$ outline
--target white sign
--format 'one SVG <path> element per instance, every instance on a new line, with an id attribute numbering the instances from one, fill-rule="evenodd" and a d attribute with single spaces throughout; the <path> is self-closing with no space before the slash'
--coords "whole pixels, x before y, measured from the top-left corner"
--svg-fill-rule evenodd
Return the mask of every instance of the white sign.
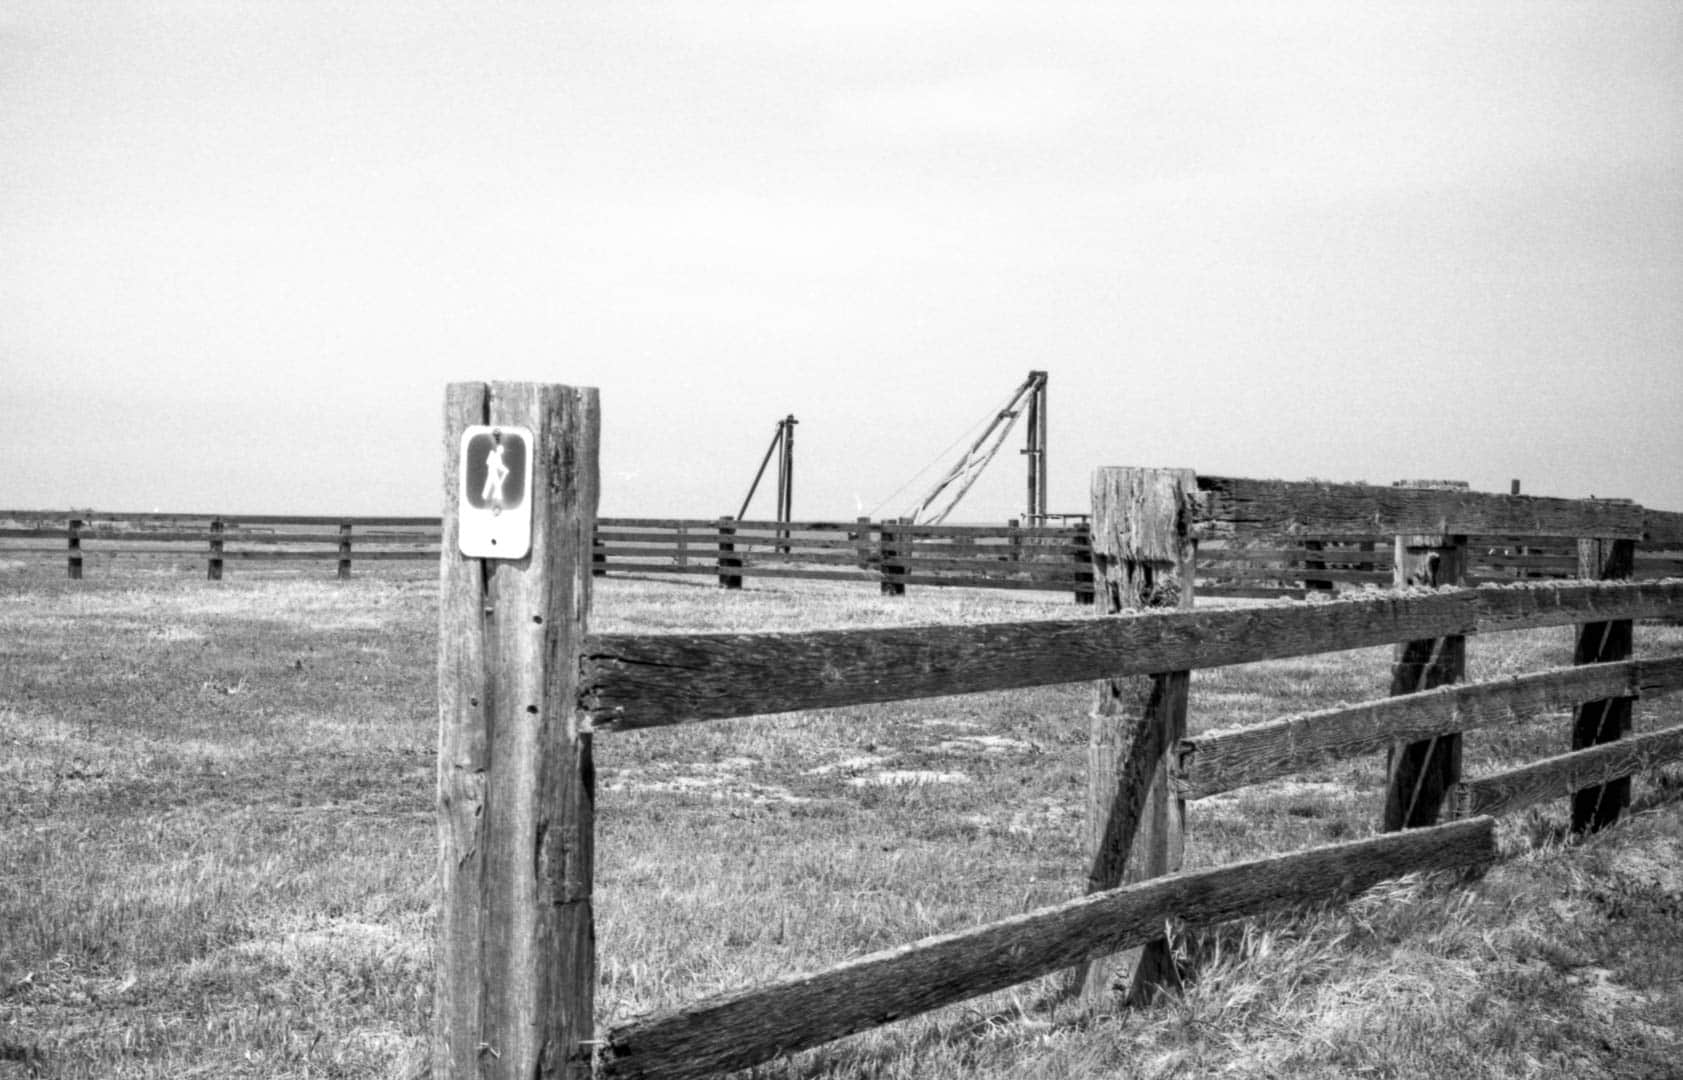
<path id="1" fill-rule="evenodd" d="M 512 426 L 469 426 L 463 434 L 461 446 L 458 523 L 460 552 L 465 556 L 479 558 L 520 559 L 528 554 L 531 547 L 532 502 L 530 495 L 535 456 L 533 435 L 528 428 Z"/>

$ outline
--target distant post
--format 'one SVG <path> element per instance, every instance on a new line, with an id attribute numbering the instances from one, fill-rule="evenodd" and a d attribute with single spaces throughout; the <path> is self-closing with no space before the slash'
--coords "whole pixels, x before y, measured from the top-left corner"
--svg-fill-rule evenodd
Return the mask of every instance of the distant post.
<path id="1" fill-rule="evenodd" d="M 906 587 L 904 580 L 906 568 L 896 561 L 899 555 L 899 536 L 890 526 L 899 523 L 899 519 L 889 519 L 882 522 L 879 532 L 878 568 L 881 580 L 880 595 L 897 596 L 904 595 Z"/>
<path id="2" fill-rule="evenodd" d="M 731 572 L 742 567 L 742 560 L 734 555 L 734 541 L 725 538 L 735 536 L 736 530 L 733 517 L 721 518 L 718 528 L 719 537 L 717 562 L 719 574 L 719 583 L 722 588 L 730 590 L 739 590 L 742 586 L 742 578 L 740 574 Z"/>
<path id="3" fill-rule="evenodd" d="M 1181 868 L 1184 839 L 1185 801 L 1171 791 L 1169 771 L 1174 747 L 1185 735 L 1189 671 L 1099 681 L 1090 725 L 1087 836 L 1090 861 L 1089 893 L 1172 873 Z M 1188 505 L 1197 489 L 1191 469 L 1103 468 L 1093 473 L 1091 535 L 1095 585 L 1106 615 L 1151 608 L 1192 608 L 1197 547 L 1186 526 Z M 1166 941 L 1159 939 L 1136 953 L 1092 960 L 1075 974 L 1084 1003 L 1093 1006 L 1108 1003 L 1127 963 L 1135 963 L 1128 1000 L 1147 1003 L 1160 987 L 1177 985 L 1178 979 Z"/>
<path id="4" fill-rule="evenodd" d="M 1631 732 L 1634 697 L 1625 696 L 1585 702 L 1575 707 L 1572 735 L 1572 749 L 1577 750 L 1620 739 Z M 1576 832 L 1594 831 L 1615 823 L 1631 801 L 1631 782 L 1628 776 L 1575 792 L 1572 804 L 1572 829 Z M 1578 627 L 1573 664 L 1585 664 L 1625 660 L 1633 656 L 1633 622 L 1627 619 L 1582 624 Z M 1589 580 L 1629 580 L 1634 570 L 1635 541 L 1586 539 L 1578 541 L 1578 577 Z"/>
<path id="5" fill-rule="evenodd" d="M 1388 759 L 1388 791 L 1382 819 L 1384 832 L 1436 824 L 1444 795 L 1461 779 L 1462 736 L 1459 732 L 1392 747 Z M 1467 536 L 1423 535 L 1399 535 L 1396 540 L 1393 574 L 1394 587 L 1426 586 L 1433 587 L 1464 585 L 1467 568 Z M 1466 668 L 1466 636 L 1454 635 L 1441 638 L 1413 640 L 1396 645 L 1392 669 L 1391 694 L 1395 696 L 1414 693 L 1462 681 Z M 1432 486 L 1422 481 L 1400 486 Z"/>
<path id="6" fill-rule="evenodd" d="M 221 580 L 223 575 L 223 559 L 224 545 L 223 536 L 225 525 L 223 519 L 218 518 L 211 521 L 209 525 L 210 537 L 207 564 L 207 580 Z"/>
<path id="7" fill-rule="evenodd" d="M 1324 571 L 1328 569 L 1324 554 L 1326 541 L 1318 540 L 1304 540 L 1305 556 L 1303 564 L 1304 570 L 1303 586 L 1306 592 L 1316 592 L 1333 591 L 1335 587 L 1333 580 L 1314 577 L 1313 571 Z"/>
<path id="8" fill-rule="evenodd" d="M 339 552 L 337 576 L 339 580 L 348 580 L 351 576 L 352 548 L 352 532 L 353 524 L 349 521 L 343 521 L 339 527 Z"/>
<path id="9" fill-rule="evenodd" d="M 857 566 L 862 570 L 868 570 L 872 562 L 874 548 L 871 542 L 871 533 L 874 527 L 871 520 L 868 516 L 861 516 L 856 519 L 855 547 Z"/>
<path id="10" fill-rule="evenodd" d="M 67 522 L 67 571 L 69 579 L 80 580 L 83 576 L 83 558 L 81 544 L 81 529 L 85 523 L 80 519 L 72 518 Z"/>
<path id="11" fill-rule="evenodd" d="M 1073 596 L 1075 604 L 1082 606 L 1092 606 L 1095 602 L 1095 584 L 1093 576 L 1092 539 L 1091 523 L 1082 522 L 1077 525 L 1073 541 L 1074 552 L 1073 561 L 1075 565 L 1077 582 Z"/>
<path id="12" fill-rule="evenodd" d="M 527 383 L 455 383 L 447 388 L 445 416 L 445 511 L 442 522 L 439 627 L 438 875 L 440 892 L 432 1048 L 433 1076 L 504 1080 L 590 1076 L 594 1025 L 595 950 L 592 909 L 594 796 L 591 739 L 577 712 L 579 661 L 591 597 L 591 554 L 598 494 L 598 411 L 596 390 Z M 463 433 L 482 424 L 530 431 L 531 475 L 483 480 L 497 514 L 531 513 L 530 551 L 508 559 L 463 556 L 463 509 L 476 485 L 463 484 Z"/>

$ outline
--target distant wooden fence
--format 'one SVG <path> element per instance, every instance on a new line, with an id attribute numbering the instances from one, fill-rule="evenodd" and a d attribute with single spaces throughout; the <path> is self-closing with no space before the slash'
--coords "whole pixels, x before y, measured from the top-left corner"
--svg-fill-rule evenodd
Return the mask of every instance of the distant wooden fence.
<path id="1" fill-rule="evenodd" d="M 1057 527 L 1006 525 L 926 526 L 877 521 L 786 523 L 721 519 L 606 518 L 598 520 L 592 552 L 597 575 L 685 575 L 714 577 L 728 589 L 755 578 L 874 583 L 885 594 L 900 595 L 909 587 L 958 587 L 1069 592 L 1081 604 L 1093 603 L 1090 535 L 1084 522 Z M 229 562 L 327 562 L 348 579 L 355 561 L 432 561 L 438 557 L 440 519 L 419 517 L 233 516 L 181 514 L 102 514 L 77 517 L 55 512 L 0 511 L 0 557 L 64 558 L 70 578 L 81 578 L 88 560 L 118 557 L 205 563 L 208 578 L 220 580 Z M 1198 546 L 1196 574 L 1199 596 L 1280 599 L 1389 587 L 1394 574 L 1391 538 L 1308 536 L 1277 533 L 1212 539 Z M 1577 574 L 1576 541 L 1571 538 L 1475 534 L 1467 542 L 1467 584 L 1533 579 L 1570 579 Z M 1638 552 L 1632 575 L 1641 581 L 1683 575 L 1683 543 L 1661 513 L 1644 512 L 1650 550 Z"/>
<path id="2" fill-rule="evenodd" d="M 598 573 L 715 574 L 725 588 L 739 588 L 745 578 L 791 578 L 878 584 L 883 594 L 900 595 L 909 585 L 1069 591 L 1081 602 L 1092 602 L 1090 548 L 1085 524 L 1057 527 L 917 525 L 861 519 L 848 523 L 736 521 L 728 518 L 716 520 L 602 519 L 596 529 L 595 566 Z"/>
<path id="3" fill-rule="evenodd" d="M 69 578 L 82 579 L 89 558 L 118 556 L 205 564 L 208 579 L 220 580 L 229 562 L 329 562 L 336 565 L 338 578 L 350 578 L 353 561 L 435 561 L 438 557 L 439 519 L 419 517 L 245 516 L 160 513 L 66 515 L 58 512 L 0 511 L 0 557 L 64 557 Z"/>
<path id="4" fill-rule="evenodd" d="M 1135 991 L 1173 979 L 1159 940 L 1166 920 L 1199 925 L 1362 890 L 1387 877 L 1484 861 L 1496 851 L 1490 812 L 1570 794 L 1577 826 L 1591 828 L 1617 817 L 1632 771 L 1683 756 L 1683 728 L 1629 739 L 1630 699 L 1683 686 L 1683 657 L 1630 662 L 1631 621 L 1683 611 L 1683 582 L 1522 583 L 1506 588 L 1447 588 L 1465 579 L 1467 534 L 1577 537 L 1585 577 L 1628 578 L 1634 544 L 1647 526 L 1641 508 L 1504 496 L 1200 478 L 1185 470 L 1101 470 L 1095 474 L 1091 558 L 1106 618 L 789 633 L 591 634 L 587 624 L 598 451 L 595 391 L 519 384 L 454 384 L 447 404 L 447 490 L 454 487 L 454 449 L 466 424 L 530 426 L 560 473 L 541 484 L 532 558 L 520 563 L 463 559 L 454 552 L 455 522 L 445 519 L 440 617 L 440 939 L 433 1056 L 435 1075 L 685 1077 L 735 1069 L 1071 966 L 1086 993 L 1110 993 L 1114 951 L 1145 944 Z M 1069 682 L 1098 682 L 1089 765 L 1089 896 L 597 1031 L 594 1016 L 592 739 L 635 728 Z M 1393 758 L 1383 822 L 1390 835 L 1203 871 L 1180 873 L 1187 800 L 1292 772 L 1327 758 L 1382 750 Z M 1280 602 L 1242 609 L 1124 614 L 1142 606 L 1191 606 L 1200 541 L 1291 535 L 1306 526 L 1333 538 L 1393 531 L 1395 583 L 1435 588 L 1314 604 Z M 1389 698 L 1234 731 L 1186 737 L 1187 681 L 1191 670 L 1399 642 Z M 1460 777 L 1459 732 L 1574 707 L 1573 754 L 1471 782 Z M 1497 683 L 1461 685 L 1467 634 L 1580 624 L 1578 666 Z M 1459 820 L 1432 826 L 1445 804 Z"/>
<path id="5" fill-rule="evenodd" d="M 716 576 L 723 587 L 740 588 L 745 578 L 788 578 L 878 584 L 885 594 L 902 594 L 909 585 L 1067 591 L 1079 602 L 1091 603 L 1092 583 L 1085 526 L 1054 527 L 986 526 L 918 526 L 887 522 L 811 523 L 623 518 L 598 521 L 593 546 L 593 569 L 599 575 L 643 574 Z M 336 563 L 339 578 L 349 578 L 355 561 L 431 561 L 439 558 L 439 518 L 232 516 L 173 514 L 115 514 L 81 517 L 53 513 L 0 511 L 0 556 L 64 557 L 70 578 L 80 578 L 89 557 L 129 556 L 204 561 L 210 578 L 220 580 L 229 561 L 320 561 Z"/>

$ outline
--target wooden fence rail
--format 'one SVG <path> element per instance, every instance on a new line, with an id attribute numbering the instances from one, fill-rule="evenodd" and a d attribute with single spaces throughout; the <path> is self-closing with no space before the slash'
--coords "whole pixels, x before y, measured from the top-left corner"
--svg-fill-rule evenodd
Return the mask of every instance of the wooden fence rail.
<path id="1" fill-rule="evenodd" d="M 1493 818 L 1483 817 L 1431 829 L 1417 830 L 1171 876 L 1099 892 L 961 932 L 933 937 L 807 974 L 732 993 L 613 1028 L 606 1035 L 602 1075 L 623 1078 L 685 1078 L 739 1069 L 895 1020 L 1020 983 L 1097 956 L 1140 945 L 1162 934 L 1165 914 L 1186 925 L 1208 925 L 1300 904 L 1356 895 L 1378 882 L 1410 873 L 1462 867 L 1496 858 Z"/>
<path id="2" fill-rule="evenodd" d="M 1325 535 L 1303 546 L 1304 581 L 1384 564 L 1378 549 L 1343 552 L 1338 539 L 1392 532 L 1395 584 L 1433 586 L 1463 576 L 1469 535 L 1592 537 L 1585 576 L 1612 578 L 1645 521 L 1641 508 L 1554 500 L 1492 502 L 1463 491 L 1345 489 L 1195 478 L 1188 470 L 1102 470 L 1094 478 L 1091 587 L 1107 616 L 1010 623 L 774 634 L 590 634 L 588 589 L 608 545 L 656 546 L 671 523 L 616 523 L 607 537 L 590 514 L 595 501 L 595 396 L 566 388 L 451 387 L 449 448 L 462 422 L 527 426 L 543 432 L 536 459 L 562 476 L 532 478 L 568 508 L 563 531 L 535 534 L 530 561 L 464 559 L 446 520 L 440 609 L 440 991 L 434 1043 L 438 1074 L 484 1076 L 693 1076 L 750 1064 L 1078 963 L 1087 992 L 1110 993 L 1107 955 L 1128 946 L 1145 949 L 1133 991 L 1173 980 L 1173 963 L 1154 945 L 1166 921 L 1200 924 L 1332 896 L 1418 869 L 1472 864 L 1495 854 L 1489 818 L 1434 826 L 1441 802 L 1460 814 L 1589 785 L 1599 806 L 1615 775 L 1676 757 L 1683 735 L 1624 737 L 1629 715 L 1605 704 L 1669 692 L 1683 683 L 1683 657 L 1634 661 L 1620 647 L 1630 620 L 1683 612 L 1683 582 L 1528 580 L 1500 587 L 1414 588 L 1320 602 L 1185 611 L 1196 591 L 1198 546 L 1207 536 L 1239 543 Z M 1092 680 L 1101 706 L 1095 710 L 1089 808 L 1090 896 L 597 1032 L 593 1020 L 591 740 L 626 729 L 929 696 Z M 1390 797 L 1403 811 L 1392 824 L 1419 827 L 1368 840 L 1192 873 L 1180 872 L 1180 844 L 1187 799 L 1302 767 L 1324 755 L 1391 751 Z M 1193 669 L 1396 643 L 1392 698 L 1284 719 L 1264 728 L 1187 737 L 1185 681 Z M 671 565 L 698 565 L 697 572 L 739 578 L 804 553 L 871 563 L 882 586 L 914 580 L 919 542 L 949 544 L 917 573 L 965 572 L 981 556 L 1010 565 L 1023 530 L 996 555 L 984 533 L 858 522 L 802 535 L 798 526 L 721 521 L 693 533 L 684 525 Z M 1458 668 L 1425 677 L 1446 649 L 1434 644 L 1424 658 L 1417 645 L 1524 627 L 1599 626 L 1573 668 L 1485 684 L 1457 684 Z M 1531 772 L 1461 781 L 1458 757 L 1437 751 L 1467 728 L 1576 706 L 1593 743 Z M 1423 759 L 1454 758 L 1431 785 L 1409 781 L 1395 763 L 1424 741 Z M 551 402 L 542 418 L 521 412 L 533 402 Z"/>

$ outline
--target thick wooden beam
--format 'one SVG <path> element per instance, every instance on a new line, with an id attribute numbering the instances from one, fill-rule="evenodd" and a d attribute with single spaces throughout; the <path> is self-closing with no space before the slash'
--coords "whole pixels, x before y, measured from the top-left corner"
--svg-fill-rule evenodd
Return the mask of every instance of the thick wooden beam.
<path id="1" fill-rule="evenodd" d="M 1624 738 L 1631 730 L 1634 697 L 1623 695 L 1580 704 L 1575 712 L 1572 731 L 1572 749 L 1578 750 Z M 1632 656 L 1634 624 L 1631 620 L 1613 620 L 1580 625 L 1575 645 L 1574 663 L 1589 664 L 1621 660 Z M 1616 822 L 1630 800 L 1630 779 L 1622 778 L 1578 792 L 1573 798 L 1572 829 L 1581 832 L 1603 828 Z M 1580 540 L 1578 577 L 1587 580 L 1628 580 L 1634 574 L 1634 540 Z"/>
<path id="2" fill-rule="evenodd" d="M 1683 760 L 1683 727 L 1676 727 L 1578 750 L 1460 784 L 1450 799 L 1455 817 L 1508 814 L 1545 801 L 1576 795 L 1589 785 L 1606 785 L 1661 764 Z"/>
<path id="3" fill-rule="evenodd" d="M 1184 844 L 1184 800 L 1170 789 L 1171 752 L 1185 735 L 1189 670 L 1100 679 L 1090 720 L 1087 815 L 1088 892 L 1096 892 L 1174 872 L 1181 867 Z M 1095 590 L 1105 615 L 1159 608 L 1191 609 L 1194 596 L 1195 545 L 1186 531 L 1186 504 L 1196 489 L 1191 469 L 1106 468 L 1095 471 L 1092 481 L 1092 531 Z M 1160 988 L 1179 984 L 1168 943 L 1158 937 L 1133 956 L 1095 958 L 1071 975 L 1088 1007 L 1110 1006 L 1118 979 L 1131 973 L 1129 1000 L 1143 1003 Z"/>
<path id="4" fill-rule="evenodd" d="M 520 383 L 455 384 L 447 390 L 445 436 L 446 508 L 440 554 L 438 820 L 439 921 L 432 1048 L 434 1076 L 532 1080 L 590 1074 L 595 966 L 592 911 L 593 779 L 590 738 L 576 711 L 579 648 L 589 616 L 591 540 L 597 501 L 598 414 L 596 390 Z M 459 446 L 464 429 L 480 423 L 528 427 L 536 449 L 527 486 L 533 522 L 530 553 L 520 559 L 468 559 L 458 549 Z"/>
<path id="5" fill-rule="evenodd" d="M 1206 733 L 1181 741 L 1174 777 L 1177 790 L 1192 800 L 1298 773 L 1326 762 L 1382 751 L 1399 741 L 1418 741 L 1437 735 L 1527 721 L 1595 699 L 1624 695 L 1652 697 L 1683 690 L 1683 655 L 1664 658 L 1563 668 L 1483 682 L 1452 685 L 1425 692 L 1295 715 L 1242 728 Z"/>
<path id="6" fill-rule="evenodd" d="M 1645 531 L 1645 512 L 1639 505 L 1613 500 L 1575 500 L 1481 493 L 1461 490 L 1242 479 L 1198 476 L 1200 495 L 1194 517 L 1194 530 L 1199 539 L 1265 534 L 1367 537 L 1404 534 L 1507 534 L 1536 536 L 1637 538 Z"/>
<path id="7" fill-rule="evenodd" d="M 1492 820 L 1472 820 L 1166 877 L 1094 894 L 959 933 L 939 936 L 844 963 L 833 968 L 719 996 L 669 1013 L 627 1023 L 607 1033 L 602 1075 L 614 1078 L 688 1078 L 737 1069 L 1043 975 L 1091 957 L 1138 945 L 1162 933 L 1166 920 L 1188 927 L 1213 924 L 1295 905 L 1350 897 L 1384 880 L 1414 872 L 1453 869 L 1494 860 L 1497 853 Z"/>
<path id="8" fill-rule="evenodd" d="M 1588 621 L 1673 615 L 1683 608 L 1683 580 L 1621 583 L 1527 583 L 1415 595 L 1355 597 L 1308 605 L 1287 601 L 1246 608 L 960 626 L 915 626 L 836 631 L 594 636 L 586 642 L 581 702 L 597 731 L 1122 677 L 1378 646 L 1414 638 L 1567 625 Z"/>

